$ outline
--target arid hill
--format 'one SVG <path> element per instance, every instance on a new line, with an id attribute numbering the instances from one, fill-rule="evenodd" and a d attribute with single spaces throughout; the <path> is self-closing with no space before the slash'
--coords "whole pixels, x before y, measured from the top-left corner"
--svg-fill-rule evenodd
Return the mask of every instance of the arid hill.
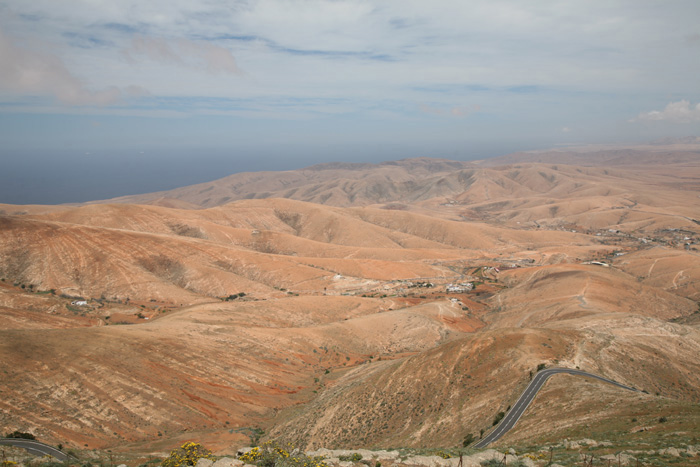
<path id="1" fill-rule="evenodd" d="M 512 405 L 538 365 L 558 365 L 592 371 L 646 391 L 626 394 L 596 382 L 561 376 L 551 380 L 517 427 L 503 440 L 547 439 L 586 429 L 600 430 L 613 421 L 671 407 L 681 412 L 700 398 L 700 308 L 699 203 L 700 163 L 688 151 L 660 166 L 651 155 L 642 165 L 608 153 L 605 166 L 529 161 L 523 155 L 503 166 L 424 159 L 379 164 L 329 165 L 282 173 L 241 174 L 197 187 L 82 206 L 0 206 L 0 375 L 0 430 L 31 431 L 44 440 L 72 447 L 162 453 L 185 439 L 203 439 L 218 452 L 230 452 L 264 429 L 268 436 L 297 442 L 306 447 L 448 447 L 491 427 L 494 415 Z M 700 423 L 692 418 L 659 428 L 679 431 L 684 423 Z M 549 407 L 558 407 L 555 424 Z"/>

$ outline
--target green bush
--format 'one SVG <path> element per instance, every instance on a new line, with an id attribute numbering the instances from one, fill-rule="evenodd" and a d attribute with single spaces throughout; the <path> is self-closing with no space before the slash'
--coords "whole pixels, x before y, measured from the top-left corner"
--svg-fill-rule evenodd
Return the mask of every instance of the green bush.
<path id="1" fill-rule="evenodd" d="M 30 433 L 17 431 L 14 431 L 14 432 L 6 434 L 5 438 L 26 439 L 34 440 L 36 439 L 34 435 Z"/>
<path id="2" fill-rule="evenodd" d="M 465 437 L 462 444 L 464 446 L 462 447 L 467 447 L 472 444 L 475 440 L 475 438 L 473 434 L 470 433 L 465 436 Z"/>
<path id="3" fill-rule="evenodd" d="M 175 450 L 171 451 L 170 456 L 164 460 L 161 464 L 162 467 L 178 467 L 195 466 L 198 460 L 202 458 L 211 459 L 211 451 L 203 447 L 201 444 L 193 442 L 187 442 Z"/>
<path id="4" fill-rule="evenodd" d="M 363 457 L 360 453 L 354 453 L 350 455 L 343 455 L 339 456 L 339 460 L 341 461 L 352 462 L 357 462 L 361 461 Z"/>
<path id="5" fill-rule="evenodd" d="M 493 421 L 493 426 L 495 426 L 504 418 L 505 414 L 505 412 L 499 412 L 496 416 Z"/>

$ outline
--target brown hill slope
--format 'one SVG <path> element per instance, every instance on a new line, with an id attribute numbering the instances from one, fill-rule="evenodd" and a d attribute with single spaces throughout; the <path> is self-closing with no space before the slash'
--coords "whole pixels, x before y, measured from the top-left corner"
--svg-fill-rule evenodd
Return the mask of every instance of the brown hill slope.
<path id="1" fill-rule="evenodd" d="M 173 438 L 183 431 L 215 432 L 229 427 L 257 426 L 267 411 L 300 403 L 312 397 L 313 378 L 322 376 L 327 368 L 355 365 L 373 355 L 390 355 L 432 348 L 458 332 L 439 320 L 428 306 L 377 313 L 381 300 L 338 297 L 307 297 L 266 302 L 222 303 L 188 308 L 147 324 L 82 329 L 54 330 L 7 329 L 0 331 L 0 354 L 11 359 L 12 365 L 3 365 L 5 384 L 0 408 L 4 422 L 30 427 L 42 436 L 97 447 L 154 438 L 159 433 Z M 392 329 L 392 333 L 381 333 L 379 329 Z"/>
<path id="2" fill-rule="evenodd" d="M 488 429 L 493 416 L 515 402 L 528 380 L 527 374 L 540 363 L 555 364 L 588 370 L 675 400 L 690 403 L 700 395 L 699 365 L 695 356 L 700 349 L 700 333 L 697 329 L 667 322 L 668 317 L 693 313 L 696 303 L 642 286 L 625 274 L 591 266 L 561 265 L 513 271 L 515 277 L 502 278 L 512 285 L 491 298 L 492 312 L 483 317 L 489 324 L 485 330 L 397 362 L 380 362 L 348 371 L 336 384 L 301 410 L 291 408 L 281 413 L 272 434 L 306 445 L 354 447 L 369 445 L 376 447 L 408 444 L 421 447 L 458 445 L 464 436 Z M 570 417 L 558 413 L 558 429 L 563 430 L 596 420 L 604 420 L 611 412 L 624 413 L 631 406 L 640 407 L 655 402 L 657 396 L 615 392 L 601 384 L 570 381 L 579 391 L 570 391 L 562 404 L 577 405 Z M 538 427 L 529 436 L 546 436 L 551 412 L 540 409 L 528 424 Z M 598 410 L 601 390 L 606 393 L 606 410 Z M 590 286 L 583 296 L 568 292 Z M 505 441 L 524 437 L 521 431 Z"/>
<path id="3" fill-rule="evenodd" d="M 525 248 L 546 250 L 564 247 L 583 256 L 598 249 L 589 237 L 563 232 L 512 231 L 483 224 L 449 221 L 412 213 L 365 208 L 349 209 L 327 207 L 287 200 L 244 201 L 206 210 L 182 210 L 151 206 L 97 205 L 67 209 L 43 215 L 27 216 L 5 216 L 0 218 L 0 252 L 9 259 L 0 265 L 0 276 L 45 290 L 52 289 L 76 296 L 167 301 L 171 303 L 195 303 L 203 297 L 220 297 L 241 291 L 263 298 L 279 289 L 317 291 L 328 287 L 334 274 L 384 281 L 422 277 L 441 277 L 451 274 L 448 270 L 430 262 L 482 256 L 483 251 L 518 256 Z"/>
<path id="4" fill-rule="evenodd" d="M 659 405 L 665 397 L 681 408 L 700 397 L 697 293 L 700 276 L 696 246 L 699 241 L 697 195 L 698 167 L 687 161 L 681 166 L 596 167 L 522 163 L 500 167 L 478 167 L 441 161 L 415 160 L 377 166 L 319 167 L 307 174 L 265 174 L 241 184 L 240 194 L 259 186 L 295 197 L 369 206 L 337 207 L 290 199 L 246 199 L 196 210 L 185 199 L 162 198 L 151 205 L 97 204 L 78 207 L 1 207 L 0 241 L 0 372 L 5 376 L 0 403 L 0 429 L 33 431 L 51 442 L 159 452 L 186 438 L 207 438 L 218 450 L 238 448 L 252 428 L 261 426 L 273 435 L 319 447 L 455 446 L 468 434 L 489 428 L 494 414 L 510 405 L 539 363 L 579 367 L 648 390 L 650 394 L 620 395 L 603 389 L 609 414 L 625 414 L 629 406 Z M 574 408 L 556 425 L 562 434 L 581 427 L 581 414 L 601 425 L 607 415 L 596 411 L 599 388 L 588 383 L 579 398 L 558 381 L 544 397 L 568 397 L 558 406 Z M 549 414 L 540 410 L 528 418 L 535 435 L 544 437 Z M 447 283 L 475 283 L 474 291 L 446 292 Z M 72 303 L 79 294 L 87 303 Z"/>
<path id="5" fill-rule="evenodd" d="M 658 147 L 591 152 L 549 152 L 545 158 L 535 158 L 531 152 L 474 164 L 424 158 L 377 164 L 329 164 L 296 171 L 237 174 L 212 182 L 164 192 L 119 198 L 109 202 L 191 206 L 214 207 L 238 200 L 257 198 L 285 198 L 336 206 L 378 206 L 390 211 L 409 210 L 444 219 L 480 221 L 513 227 L 558 229 L 566 226 L 602 230 L 611 228 L 648 234 L 664 228 L 695 230 L 699 217 L 696 192 L 700 186 L 700 152 L 669 149 L 662 153 Z"/>

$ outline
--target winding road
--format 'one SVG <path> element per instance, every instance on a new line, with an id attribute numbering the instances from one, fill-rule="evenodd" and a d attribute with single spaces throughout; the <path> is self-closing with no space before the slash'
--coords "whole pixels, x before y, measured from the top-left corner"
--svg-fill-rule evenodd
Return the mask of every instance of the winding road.
<path id="1" fill-rule="evenodd" d="M 606 378 L 579 370 L 564 368 L 550 368 L 538 372 L 513 406 L 493 431 L 472 446 L 475 448 L 482 448 L 499 439 L 506 433 L 513 428 L 519 419 L 533 400 L 548 378 L 556 374 L 562 373 L 593 378 L 624 389 L 632 391 L 638 391 L 637 389 Z"/>
<path id="2" fill-rule="evenodd" d="M 50 455 L 63 462 L 76 459 L 71 456 L 66 454 L 52 446 L 36 441 L 27 439 L 17 438 L 0 438 L 0 445 L 9 445 L 22 448 L 26 450 L 32 455 L 41 456 Z"/>

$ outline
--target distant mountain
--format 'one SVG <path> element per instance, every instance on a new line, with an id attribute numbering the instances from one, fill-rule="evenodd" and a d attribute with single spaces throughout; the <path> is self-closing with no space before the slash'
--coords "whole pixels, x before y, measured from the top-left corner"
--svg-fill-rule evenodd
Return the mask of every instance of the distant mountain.
<path id="1" fill-rule="evenodd" d="M 477 202 L 513 197 L 520 198 L 534 194 L 562 196 L 562 192 L 574 187 L 581 192 L 589 180 L 596 179 L 594 185 L 599 189 L 602 181 L 588 168 L 643 169 L 651 166 L 700 165 L 700 145 L 697 150 L 680 149 L 667 145 L 623 148 L 584 148 L 517 153 L 491 159 L 469 162 L 427 158 L 406 159 L 379 163 L 327 163 L 296 170 L 273 172 L 237 173 L 217 180 L 166 191 L 121 197 L 97 202 L 105 203 L 151 204 L 166 207 L 187 209 L 213 207 L 244 199 L 284 198 L 339 207 L 365 206 L 389 203 L 420 203 L 450 200 Z M 612 192 L 618 190 L 619 182 L 610 179 Z M 533 164 L 546 164 L 547 167 L 534 168 Z M 587 167 L 576 171 L 567 166 Z M 630 178 L 617 171 L 617 178 Z M 536 175 L 547 172 L 546 177 Z"/>
<path id="2" fill-rule="evenodd" d="M 668 137 L 655 140 L 649 143 L 651 145 L 661 145 L 684 144 L 700 144 L 700 137 L 694 136 L 688 136 L 684 137 Z"/>
<path id="3" fill-rule="evenodd" d="M 419 158 L 373 164 L 365 163 L 333 163 L 321 164 L 298 170 L 271 172 L 238 173 L 213 181 L 162 192 L 121 197 L 101 202 L 141 204 L 156 204 L 183 208 L 182 202 L 204 207 L 212 207 L 243 199 L 286 198 L 336 206 L 352 206 L 373 204 L 398 200 L 416 201 L 454 193 L 453 187 L 446 186 L 440 181 L 449 175 L 462 170 L 474 167 L 472 163 L 426 158 Z"/>
<path id="4" fill-rule="evenodd" d="M 700 163 L 700 146 L 691 150 L 684 148 L 679 149 L 671 147 L 672 143 L 667 142 L 643 148 L 638 147 L 630 148 L 613 148 L 599 149 L 591 148 L 587 150 L 577 149 L 566 149 L 543 151 L 521 152 L 482 161 L 481 165 L 490 167 L 521 163 L 532 163 L 563 164 L 590 167 L 617 167 L 647 165 L 657 165 L 691 163 Z"/>

